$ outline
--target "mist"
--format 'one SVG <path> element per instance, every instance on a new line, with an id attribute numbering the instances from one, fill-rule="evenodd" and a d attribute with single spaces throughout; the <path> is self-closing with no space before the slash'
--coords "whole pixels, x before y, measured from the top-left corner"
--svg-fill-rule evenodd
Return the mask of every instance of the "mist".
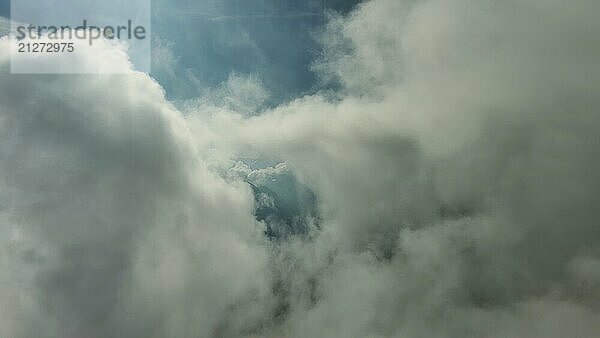
<path id="1" fill-rule="evenodd" d="M 258 77 L 234 72 L 200 96 L 173 103 L 162 83 L 147 74 L 87 76 L 9 74 L 9 38 L 0 39 L 0 337 L 317 337 L 595 337 L 600 329 L 600 199 L 600 92 L 599 2 L 590 0 L 560 1 L 370 0 L 344 12 L 328 12 L 324 29 L 313 34 L 322 51 L 310 61 L 310 70 L 317 81 L 312 90 L 285 101 Z M 105 54 L 83 54 L 86 63 L 110 58 L 112 67 L 132 67 L 118 46 L 106 45 Z M 166 58 L 163 68 L 176 67 L 177 60 Z"/>

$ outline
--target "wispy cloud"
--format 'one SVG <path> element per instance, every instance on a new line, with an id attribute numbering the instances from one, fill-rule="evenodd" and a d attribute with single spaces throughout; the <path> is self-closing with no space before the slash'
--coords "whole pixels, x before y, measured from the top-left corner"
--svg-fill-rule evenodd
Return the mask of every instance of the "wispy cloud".
<path id="1" fill-rule="evenodd" d="M 6 18 L 0 16 L 0 36 L 9 34 L 11 29 L 11 27 L 10 20 Z"/>

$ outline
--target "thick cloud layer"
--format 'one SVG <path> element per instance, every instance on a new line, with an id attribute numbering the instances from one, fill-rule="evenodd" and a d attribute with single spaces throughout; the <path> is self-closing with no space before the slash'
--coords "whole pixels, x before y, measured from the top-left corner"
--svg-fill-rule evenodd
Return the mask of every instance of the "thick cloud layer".
<path id="1" fill-rule="evenodd" d="M 0 80 L 0 227 L 2 246 L 0 258 L 0 335 L 12 337 L 252 337 L 595 337 L 600 329 L 600 212 L 596 206 L 600 189 L 600 98 L 600 49 L 597 45 L 599 3 L 591 0 L 561 1 L 415 1 L 371 0 L 345 17 L 333 17 L 321 41 L 326 52 L 312 67 L 325 83 L 336 83 L 340 90 L 304 97 L 256 116 L 247 113 L 256 97 L 268 95 L 259 84 L 232 76 L 226 84 L 181 113 L 165 100 L 160 86 L 143 74 L 120 76 L 3 76 Z M 265 224 L 255 221 L 252 191 L 244 181 L 264 182 L 290 173 L 315 193 L 319 214 L 305 221 L 307 235 L 271 241 L 264 239 Z M 272 159 L 286 163 L 257 171 L 239 163 L 246 158 Z M 6 75 L 8 40 L 0 40 L 0 62 Z"/>
<path id="2" fill-rule="evenodd" d="M 264 155 L 285 159 L 290 169 L 317 193 L 323 218 L 322 231 L 314 243 L 288 248 L 298 266 L 281 274 L 287 276 L 289 312 L 280 334 L 293 336 L 504 337 L 594 336 L 598 329 L 598 288 L 597 271 L 599 230 L 596 204 L 599 185 L 598 127 L 599 48 L 593 41 L 600 28 L 592 14 L 599 9 L 594 1 L 579 1 L 575 3 L 516 1 L 502 3 L 449 1 L 400 2 L 369 1 L 347 18 L 333 19 L 323 39 L 327 53 L 315 66 L 326 81 L 337 81 L 344 88 L 337 97 L 309 96 L 255 118 L 240 120 L 217 113 L 214 129 L 232 127 L 230 144 L 244 144 Z"/>
<path id="3" fill-rule="evenodd" d="M 247 298 L 258 297 L 266 289 L 266 251 L 259 245 L 262 226 L 253 220 L 251 190 L 243 184 L 230 184 L 207 170 L 198 159 L 183 117 L 163 97 L 162 89 L 145 74 L 114 76 L 12 76 L 7 75 L 8 40 L 3 39 L 0 58 L 4 74 L 0 86 L 2 144 L 0 149 L 2 260 L 1 279 L 2 319 L 0 335 L 8 337 L 166 337 L 209 336 L 230 306 Z"/>

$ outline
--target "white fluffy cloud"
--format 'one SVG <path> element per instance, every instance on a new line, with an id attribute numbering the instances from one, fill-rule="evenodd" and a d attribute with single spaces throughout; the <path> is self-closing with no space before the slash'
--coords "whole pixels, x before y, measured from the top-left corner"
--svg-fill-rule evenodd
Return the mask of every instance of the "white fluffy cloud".
<path id="1" fill-rule="evenodd" d="M 371 0 L 345 18 L 334 18 L 322 39 L 326 51 L 314 66 L 326 82 L 336 82 L 342 87 L 334 98 L 329 93 L 306 96 L 251 118 L 238 104 L 202 105 L 185 117 L 164 99 L 160 86 L 143 74 L 123 76 L 3 76 L 0 80 L 0 156 L 1 306 L 9 314 L 0 319 L 2 336 L 27 337 L 43 332 L 46 336 L 209 337 L 594 337 L 600 328 L 598 198 L 600 187 L 599 129 L 600 49 L 595 42 L 600 29 L 597 1 L 481 1 L 443 0 L 411 1 Z M 263 226 L 253 219 L 251 191 L 231 173 L 276 175 L 278 169 L 290 171 L 317 194 L 320 221 L 311 238 L 269 243 L 260 238 Z M 256 83 L 233 77 L 225 87 L 245 102 L 253 102 L 251 92 L 267 95 Z M 269 172 L 253 171 L 236 161 L 250 155 L 284 161 Z M 215 103 L 224 98 L 221 90 L 216 97 L 199 101 Z M 0 64 L 6 68 L 8 54 L 1 53 Z"/>
<path id="2" fill-rule="evenodd" d="M 0 149 L 2 259 L 1 280 L 2 318 L 1 335 L 9 337 L 92 337 L 109 336 L 148 337 L 210 335 L 229 308 L 247 299 L 249 304 L 266 289 L 266 251 L 259 245 L 262 226 L 253 220 L 251 191 L 242 184 L 229 184 L 205 168 L 198 158 L 183 116 L 164 99 L 162 89 L 146 75 L 62 76 L 8 75 L 8 39 L 0 40 L 2 73 L 0 101 L 2 142 Z"/>
<path id="3" fill-rule="evenodd" d="M 315 67 L 328 80 L 342 84 L 341 97 L 315 95 L 299 99 L 254 118 L 244 120 L 218 113 L 213 121 L 228 139 L 224 144 L 239 144 L 267 156 L 282 158 L 296 175 L 317 192 L 323 219 L 321 235 L 312 243 L 288 249 L 299 265 L 289 276 L 289 318 L 277 334 L 296 336 L 500 337 L 509 336 L 594 336 L 599 327 L 596 263 L 600 236 L 596 203 L 599 184 L 598 129 L 599 49 L 593 41 L 600 28 L 593 14 L 600 6 L 594 1 L 561 2 L 521 1 L 500 2 L 436 1 L 409 2 L 380 0 L 367 2 L 347 18 L 334 19 L 323 38 L 327 52 Z"/>

